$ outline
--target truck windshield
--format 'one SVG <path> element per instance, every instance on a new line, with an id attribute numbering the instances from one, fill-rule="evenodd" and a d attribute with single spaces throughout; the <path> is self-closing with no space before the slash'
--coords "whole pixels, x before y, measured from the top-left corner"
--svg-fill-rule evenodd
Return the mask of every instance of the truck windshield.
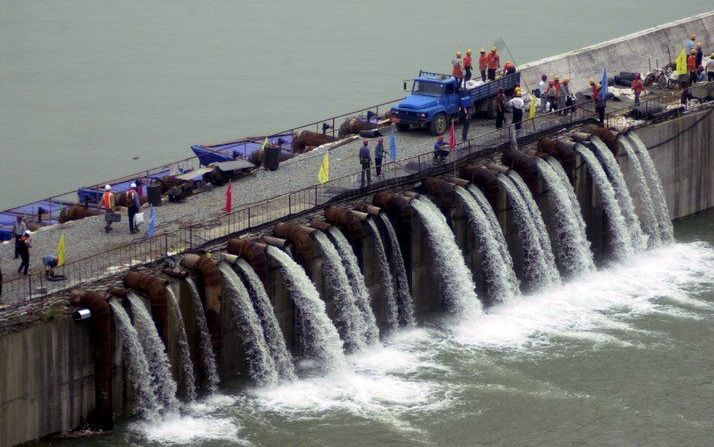
<path id="1" fill-rule="evenodd" d="M 414 81 L 413 93 L 417 94 L 433 96 L 442 96 L 442 85 L 437 83 L 418 81 Z"/>

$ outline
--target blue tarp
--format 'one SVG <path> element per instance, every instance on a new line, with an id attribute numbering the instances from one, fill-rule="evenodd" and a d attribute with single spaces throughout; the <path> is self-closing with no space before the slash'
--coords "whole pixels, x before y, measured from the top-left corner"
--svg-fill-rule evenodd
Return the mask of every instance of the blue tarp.
<path id="1" fill-rule="evenodd" d="M 230 161 L 237 159 L 248 159 L 253 153 L 258 151 L 262 147 L 265 137 L 258 137 L 256 138 L 244 139 L 211 145 L 194 145 L 190 147 L 199 159 L 201 165 L 207 166 L 212 163 Z M 271 144 L 277 144 L 278 137 L 282 139 L 284 148 L 291 148 L 293 133 L 270 135 L 268 139 Z"/>

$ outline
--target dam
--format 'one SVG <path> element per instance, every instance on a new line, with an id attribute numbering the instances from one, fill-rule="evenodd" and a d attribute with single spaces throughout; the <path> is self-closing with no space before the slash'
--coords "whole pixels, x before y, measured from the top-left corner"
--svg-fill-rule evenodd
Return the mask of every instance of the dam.
<path id="1" fill-rule="evenodd" d="M 673 418 L 683 420 L 681 430 L 647 435 L 645 423 L 627 407 L 643 374 L 626 369 L 628 364 L 662 361 L 674 371 L 677 360 L 669 350 L 654 356 L 648 349 L 676 338 L 675 348 L 702 352 L 687 360 L 686 368 L 710 362 L 711 347 L 686 345 L 675 337 L 681 331 L 699 331 L 703 345 L 711 338 L 713 257 L 711 233 L 702 240 L 672 225 L 693 214 L 710 222 L 714 203 L 712 103 L 704 101 L 679 113 L 629 126 L 598 127 L 591 115 L 583 113 L 527 133 L 507 129 L 498 138 L 465 145 L 444 164 L 434 164 L 429 153 L 412 161 L 419 166 L 359 191 L 335 185 L 328 199 L 305 202 L 267 202 L 268 211 L 245 226 L 234 216 L 205 231 L 191 247 L 73 287 L 14 304 L 0 313 L 0 438 L 0 445 L 14 445 L 65 432 L 104 434 L 89 440 L 65 440 L 61 443 L 156 444 L 269 443 L 343 443 L 369 428 L 378 443 L 461 445 L 466 438 L 460 428 L 477 419 L 484 443 L 514 443 L 526 436 L 546 442 L 548 436 L 522 427 L 510 440 L 498 431 L 507 419 L 519 416 L 524 401 L 567 421 L 563 431 L 593 425 L 567 440 L 574 444 L 603 435 L 602 412 L 624 419 L 602 443 L 664 442 L 704 445 L 711 423 L 696 403 L 682 415 L 657 412 L 658 407 L 676 408 L 666 383 L 647 408 L 655 420 L 670 425 Z M 638 43 L 696 25 L 710 29 L 712 14 L 638 35 Z M 614 361 L 623 368 L 583 391 L 576 387 L 581 369 L 605 370 Z M 543 371 L 547 362 L 564 372 L 556 381 Z M 472 402 L 497 402 L 490 413 L 471 406 Z M 440 414 L 457 421 L 452 425 L 436 422 Z M 563 58 L 600 57 L 587 52 Z M 695 385 L 684 379 L 671 387 Z M 345 424 L 346 435 L 334 429 Z"/>

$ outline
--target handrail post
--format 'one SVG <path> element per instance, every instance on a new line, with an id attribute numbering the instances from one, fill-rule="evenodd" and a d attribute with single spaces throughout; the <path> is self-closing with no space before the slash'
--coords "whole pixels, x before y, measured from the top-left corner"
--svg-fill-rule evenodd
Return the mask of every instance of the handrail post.
<path id="1" fill-rule="evenodd" d="M 252 227 L 251 226 L 251 211 L 252 207 L 248 207 L 247 210 L 248 216 L 247 221 L 248 219 L 248 228 Z"/>

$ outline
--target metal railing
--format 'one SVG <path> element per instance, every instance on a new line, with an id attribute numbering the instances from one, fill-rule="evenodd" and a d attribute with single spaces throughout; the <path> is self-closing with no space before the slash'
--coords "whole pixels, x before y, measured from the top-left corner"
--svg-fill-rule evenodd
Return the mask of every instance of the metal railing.
<path id="1" fill-rule="evenodd" d="M 575 105 L 570 113 L 564 114 L 560 111 L 551 112 L 520 122 L 520 130 L 512 123 L 502 128 L 474 136 L 457 144 L 444 161 L 435 161 L 432 150 L 415 156 L 385 163 L 381 166 L 382 175 L 363 189 L 360 184 L 361 170 L 326 182 L 244 206 L 231 212 L 213 216 L 201 222 L 160 233 L 149 239 L 137 241 L 71 262 L 55 271 L 67 277 L 65 281 L 49 282 L 41 271 L 3 283 L 2 298 L 0 302 L 11 303 L 42 296 L 127 270 L 135 265 L 141 265 L 203 246 L 208 242 L 271 224 L 281 219 L 318 210 L 326 205 L 364 194 L 406 183 L 425 175 L 435 175 L 457 170 L 457 166 L 475 158 L 492 153 L 514 141 L 524 145 L 536 140 L 539 136 L 560 128 L 567 128 L 586 122 L 594 122 L 596 118 L 592 110 L 586 108 L 587 102 Z M 630 109 L 624 108 L 607 114 L 608 123 Z M 653 104 L 666 102 L 661 98 L 650 99 Z M 370 171 L 375 174 L 375 166 Z"/>

